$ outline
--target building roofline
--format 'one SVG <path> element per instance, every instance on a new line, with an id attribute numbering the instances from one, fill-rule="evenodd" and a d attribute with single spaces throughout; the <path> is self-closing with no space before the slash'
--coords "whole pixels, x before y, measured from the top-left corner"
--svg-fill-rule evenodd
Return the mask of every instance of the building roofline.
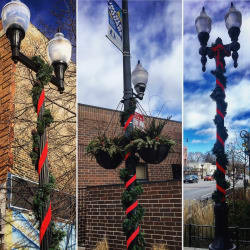
<path id="1" fill-rule="evenodd" d="M 103 110 L 111 111 L 116 112 L 122 112 L 120 111 L 108 108 L 104 108 L 104 107 L 97 106 L 86 104 L 78 103 L 78 105 L 83 106 L 94 108 L 100 109 Z M 165 118 L 150 116 L 147 115 L 147 117 L 150 117 L 155 119 L 168 120 Z M 174 122 L 182 124 L 182 122 L 180 121 L 170 120 L 170 122 Z"/>

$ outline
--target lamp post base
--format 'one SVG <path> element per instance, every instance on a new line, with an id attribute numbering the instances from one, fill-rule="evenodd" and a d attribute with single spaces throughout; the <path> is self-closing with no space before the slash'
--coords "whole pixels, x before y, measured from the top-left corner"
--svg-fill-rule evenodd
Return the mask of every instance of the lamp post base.
<path id="1" fill-rule="evenodd" d="M 209 245 L 209 249 L 212 250 L 232 250 L 236 249 L 236 245 L 232 244 L 228 233 L 228 207 L 226 202 L 217 202 L 214 207 L 215 221 L 215 238 L 213 242 Z"/>
<path id="2" fill-rule="evenodd" d="M 231 243 L 229 239 L 220 238 L 215 240 L 214 241 L 214 242 L 209 245 L 209 249 L 212 250 L 234 250 L 236 249 L 236 245 Z"/>

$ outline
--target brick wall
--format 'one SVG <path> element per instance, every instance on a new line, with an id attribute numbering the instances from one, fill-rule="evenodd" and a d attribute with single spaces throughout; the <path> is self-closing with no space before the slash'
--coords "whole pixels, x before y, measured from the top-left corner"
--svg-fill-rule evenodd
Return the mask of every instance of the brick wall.
<path id="1" fill-rule="evenodd" d="M 122 223 L 125 217 L 125 213 L 122 208 L 121 201 L 121 196 L 124 189 L 123 185 L 104 185 L 102 186 L 90 186 L 79 189 L 79 206 L 84 204 L 84 209 L 79 211 L 79 230 L 78 235 L 79 245 L 84 245 L 87 249 L 93 249 L 94 246 L 106 236 L 109 244 L 110 250 L 126 249 L 126 240 L 122 228 Z M 163 244 L 167 245 L 168 249 L 181 249 L 182 243 L 182 187 L 181 181 L 164 181 L 162 182 L 154 182 L 143 184 L 144 192 L 139 198 L 139 202 L 146 210 L 144 218 L 141 227 L 145 234 L 146 246 L 146 250 L 151 250 L 154 244 Z"/>
<path id="2" fill-rule="evenodd" d="M 6 181 L 8 171 L 13 164 L 13 160 L 12 145 L 14 137 L 13 121 L 14 107 L 14 96 L 15 90 L 14 73 L 16 68 L 11 58 L 11 53 L 10 46 L 9 42 L 4 33 L 2 29 L 2 24 L 0 21 L 0 185 Z"/>
<path id="3" fill-rule="evenodd" d="M 99 134 L 106 130 L 108 136 L 120 133 L 123 133 L 120 126 L 120 112 L 113 110 L 80 104 L 79 103 L 78 110 L 78 173 L 79 187 L 82 187 L 92 185 L 99 185 L 120 183 L 119 172 L 121 168 L 124 168 L 124 162 L 116 170 L 106 170 L 99 166 L 94 159 L 86 156 L 86 147 L 91 140 Z M 170 121 L 165 127 L 163 132 L 167 134 L 177 142 L 173 152 L 169 153 L 167 159 L 160 164 L 156 165 L 148 164 L 148 177 L 149 181 L 166 180 L 172 179 L 172 164 L 181 164 L 181 146 L 182 126 L 180 122 Z"/>

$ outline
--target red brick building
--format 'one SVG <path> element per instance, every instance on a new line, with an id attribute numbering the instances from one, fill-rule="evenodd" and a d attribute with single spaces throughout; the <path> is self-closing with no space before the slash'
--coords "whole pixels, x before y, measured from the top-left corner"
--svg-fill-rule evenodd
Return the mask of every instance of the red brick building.
<path id="1" fill-rule="evenodd" d="M 106 236 L 110 249 L 126 249 L 125 237 L 122 231 L 122 222 L 125 217 L 125 213 L 122 209 L 121 200 L 121 196 L 124 189 L 123 183 L 119 180 L 119 170 L 125 166 L 124 162 L 116 170 L 106 170 L 99 166 L 94 159 L 92 159 L 86 155 L 86 147 L 93 138 L 104 131 L 109 135 L 117 134 L 122 132 L 120 125 L 120 112 L 113 110 L 80 104 L 78 106 L 78 182 L 79 192 L 78 196 L 79 218 L 78 245 L 86 247 L 86 249 L 91 249 Z M 138 179 L 143 183 L 144 192 L 138 200 L 146 209 L 146 211 L 142 225 L 147 245 L 145 249 L 151 249 L 154 244 L 163 244 L 167 245 L 169 249 L 181 249 L 182 223 L 182 206 L 181 181 L 176 179 L 176 170 L 181 171 L 182 149 L 182 126 L 181 122 L 171 121 L 166 124 L 163 132 L 168 134 L 170 138 L 176 141 L 174 149 L 162 163 L 157 165 L 147 164 L 142 161 L 139 163 L 136 170 Z"/>

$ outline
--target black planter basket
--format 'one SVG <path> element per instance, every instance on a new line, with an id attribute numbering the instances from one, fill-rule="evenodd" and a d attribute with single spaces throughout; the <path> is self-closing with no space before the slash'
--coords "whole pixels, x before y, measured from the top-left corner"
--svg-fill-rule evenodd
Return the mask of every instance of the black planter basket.
<path id="1" fill-rule="evenodd" d="M 121 154 L 114 154 L 113 157 L 109 157 L 111 156 L 106 152 L 102 151 L 99 151 L 97 155 L 95 155 L 96 160 L 98 164 L 102 167 L 106 169 L 116 169 L 121 163 L 123 159 Z"/>
<path id="2" fill-rule="evenodd" d="M 158 164 L 162 162 L 167 156 L 171 147 L 172 146 L 166 145 L 159 145 L 156 150 L 153 148 L 143 148 L 138 151 L 139 154 L 142 159 L 146 162 L 152 164 Z"/>

